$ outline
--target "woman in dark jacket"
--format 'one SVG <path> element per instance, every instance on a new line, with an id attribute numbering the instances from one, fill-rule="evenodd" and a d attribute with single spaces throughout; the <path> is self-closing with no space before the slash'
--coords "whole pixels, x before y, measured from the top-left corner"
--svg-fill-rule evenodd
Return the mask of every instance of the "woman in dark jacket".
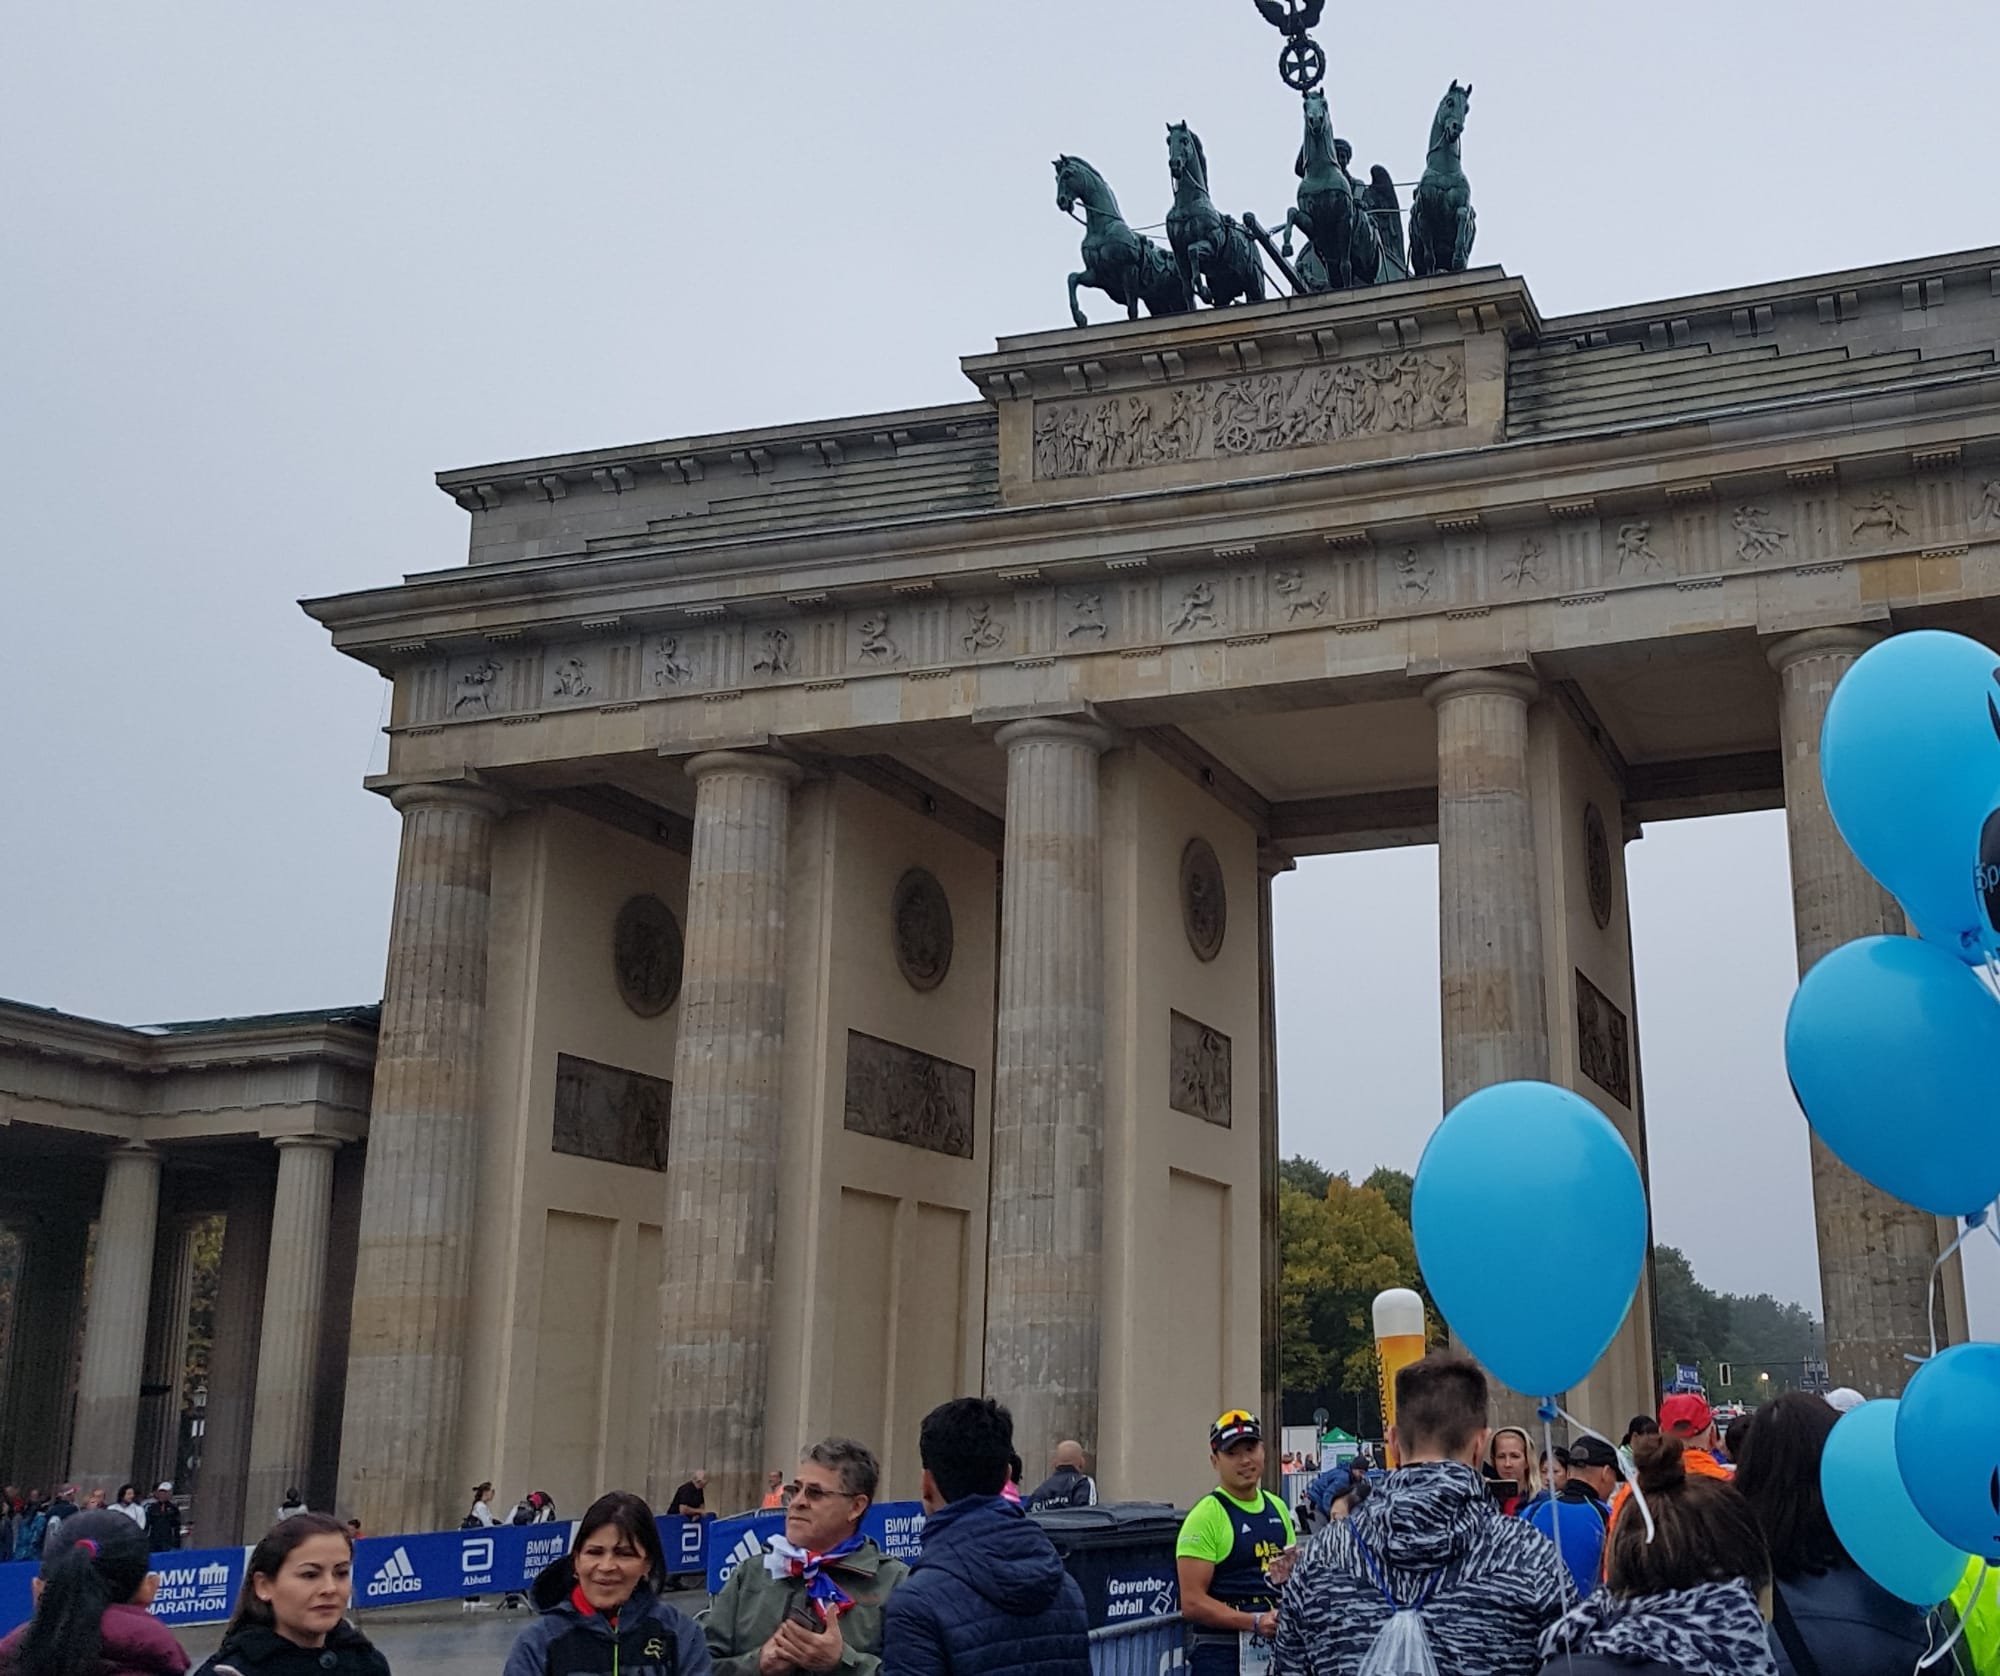
<path id="1" fill-rule="evenodd" d="M 242 1590 L 218 1651 L 202 1667 L 196 1676 L 389 1676 L 390 1666 L 378 1650 L 346 1618 L 352 1591 L 353 1544 L 347 1529 L 329 1515 L 307 1512 L 282 1521 L 268 1532 L 250 1556 Z"/>
<path id="2" fill-rule="evenodd" d="M 1794 1391 L 1761 1406 L 1741 1450 L 1735 1482 L 1757 1516 L 1769 1547 L 1776 1584 L 1771 1645 L 1781 1676 L 1908 1676 L 1930 1646 L 1925 1611 L 1891 1596 L 1856 1566 L 1831 1526 L 1821 1490 L 1821 1463 L 1828 1438 L 1841 1415 L 1820 1397 Z"/>
<path id="3" fill-rule="evenodd" d="M 1729 1482 L 1686 1474 L 1681 1439 L 1656 1435 L 1634 1439 L 1640 1489 L 1656 1530 L 1649 1540 L 1644 1516 L 1636 1505 L 1613 1525 L 1608 1540 L 1607 1586 L 1548 1629 L 1541 1642 L 1544 1676 L 1776 1676 L 1762 1603 L 1770 1588 L 1770 1563 L 1761 1531 L 1747 1501 Z"/>
<path id="4" fill-rule="evenodd" d="M 73 1514 L 50 1536 L 36 1584 L 34 1617 L 0 1641 L 0 1672 L 7 1676 L 182 1676 L 190 1662 L 171 1632 L 148 1611 L 158 1585 L 145 1535 L 126 1518 L 106 1510 Z"/>
<path id="5" fill-rule="evenodd" d="M 627 1492 L 611 1492 L 592 1504 L 578 1523 L 570 1554 L 543 1569 L 529 1592 L 540 1616 L 522 1632 L 505 1665 L 504 1676 L 707 1676 L 712 1667 L 704 1634 L 692 1620 L 658 1598 L 667 1573 L 654 1514 L 643 1499 Z"/>

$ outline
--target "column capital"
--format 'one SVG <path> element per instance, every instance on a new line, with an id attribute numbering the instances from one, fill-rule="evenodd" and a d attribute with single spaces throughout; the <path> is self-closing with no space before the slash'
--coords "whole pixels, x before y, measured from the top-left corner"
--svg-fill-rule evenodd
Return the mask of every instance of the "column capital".
<path id="1" fill-rule="evenodd" d="M 1260 877 L 1267 879 L 1295 870 L 1297 864 L 1296 858 L 1286 850 L 1267 841 L 1259 841 L 1256 859 Z"/>
<path id="2" fill-rule="evenodd" d="M 1782 673 L 1794 664 L 1807 658 L 1843 654 L 1857 658 L 1886 637 L 1881 631 L 1859 625 L 1841 625 L 1807 630 L 1772 641 L 1766 648 L 1767 659 L 1774 670 Z"/>
<path id="3" fill-rule="evenodd" d="M 1045 740 L 1084 747 L 1100 754 L 1111 747 L 1114 741 L 1109 729 L 1095 722 L 1068 717 L 1026 717 L 1001 726 L 994 735 L 995 743 L 1005 750 L 1017 744 Z"/>
<path id="4" fill-rule="evenodd" d="M 794 786 L 803 778 L 803 771 L 798 763 L 786 757 L 762 751 L 721 750 L 702 753 L 688 759 L 681 765 L 688 779 L 694 783 L 717 773 L 740 773 L 779 781 L 788 786 Z"/>
<path id="5" fill-rule="evenodd" d="M 1541 685 L 1533 674 L 1517 669 L 1497 668 L 1482 668 L 1450 672 L 1428 683 L 1423 690 L 1423 697 L 1435 707 L 1449 699 L 1468 696 L 1493 695 L 1517 698 L 1525 704 L 1531 703 L 1540 695 Z"/>
<path id="6" fill-rule="evenodd" d="M 321 1149 L 331 1153 L 336 1151 L 343 1143 L 339 1137 L 314 1134 L 284 1135 L 273 1137 L 273 1146 L 281 1152 L 293 1148 Z"/>
<path id="7" fill-rule="evenodd" d="M 465 781 L 439 781 L 435 782 L 416 782 L 393 788 L 388 794 L 393 807 L 405 815 L 419 808 L 440 808 L 481 814 L 495 820 L 506 812 L 508 805 L 505 798 L 490 788 Z"/>

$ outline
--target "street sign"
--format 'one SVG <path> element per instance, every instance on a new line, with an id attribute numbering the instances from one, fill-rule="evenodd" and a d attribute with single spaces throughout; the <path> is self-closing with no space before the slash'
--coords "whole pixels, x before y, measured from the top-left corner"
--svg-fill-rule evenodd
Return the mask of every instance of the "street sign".
<path id="1" fill-rule="evenodd" d="M 1701 1377 L 1698 1365 L 1681 1363 L 1676 1365 L 1676 1373 L 1673 1388 L 1675 1392 L 1698 1392 L 1701 1387 Z"/>

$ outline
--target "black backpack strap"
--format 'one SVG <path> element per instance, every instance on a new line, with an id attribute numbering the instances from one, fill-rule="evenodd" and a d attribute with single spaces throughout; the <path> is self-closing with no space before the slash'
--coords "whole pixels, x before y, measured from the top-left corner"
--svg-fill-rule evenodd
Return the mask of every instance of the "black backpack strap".
<path id="1" fill-rule="evenodd" d="M 1772 1585 L 1773 1605 L 1773 1627 L 1789 1658 L 1796 1676 L 1821 1676 L 1820 1668 L 1811 1653 L 1786 1602 L 1782 1586 L 1774 1580 Z"/>

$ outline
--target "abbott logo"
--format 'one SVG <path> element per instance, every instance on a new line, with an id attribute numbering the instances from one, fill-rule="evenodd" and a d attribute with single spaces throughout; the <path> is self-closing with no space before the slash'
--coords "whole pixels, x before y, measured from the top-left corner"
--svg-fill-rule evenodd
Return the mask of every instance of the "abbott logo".
<path id="1" fill-rule="evenodd" d="M 422 1584 L 404 1547 L 399 1545 L 383 1563 L 366 1587 L 365 1592 L 370 1599 L 420 1593 Z"/>
<path id="2" fill-rule="evenodd" d="M 492 1538 L 466 1539 L 462 1544 L 461 1553 L 462 1572 L 467 1575 L 488 1573 L 493 1569 L 495 1560 L 495 1546 Z"/>

